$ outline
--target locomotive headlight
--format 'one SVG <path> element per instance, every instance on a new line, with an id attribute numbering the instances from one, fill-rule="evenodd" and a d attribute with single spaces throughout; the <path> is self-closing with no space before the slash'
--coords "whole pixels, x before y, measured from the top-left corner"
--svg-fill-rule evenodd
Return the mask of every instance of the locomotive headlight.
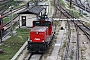
<path id="1" fill-rule="evenodd" d="M 32 42 L 32 39 L 30 39 L 30 42 Z"/>
<path id="2" fill-rule="evenodd" d="M 36 32 L 36 34 L 39 34 L 39 32 Z"/>
<path id="3" fill-rule="evenodd" d="M 42 41 L 43 42 L 45 42 L 43 38 Z"/>
<path id="4" fill-rule="evenodd" d="M 32 42 L 32 40 L 29 41 Z"/>
<path id="5" fill-rule="evenodd" d="M 28 45 L 30 43 L 30 39 L 28 39 Z"/>

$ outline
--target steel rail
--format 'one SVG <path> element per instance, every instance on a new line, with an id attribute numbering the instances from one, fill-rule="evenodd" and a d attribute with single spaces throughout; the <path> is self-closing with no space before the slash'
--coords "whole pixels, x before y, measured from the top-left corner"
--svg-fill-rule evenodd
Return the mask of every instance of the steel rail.
<path id="1" fill-rule="evenodd" d="M 10 20 L 5 24 L 3 25 L 6 26 L 10 23 L 11 23 L 11 21 L 16 19 L 19 15 L 17 15 L 11 20 Z"/>
<path id="2" fill-rule="evenodd" d="M 4 1 L 0 1 L 0 5 L 2 5 L 8 2 L 10 2 L 10 0 L 6 1 L 8 0 Z"/>
<path id="3" fill-rule="evenodd" d="M 31 53 L 28 59 L 29 60 L 30 60 L 33 54 L 34 53 Z"/>
<path id="4" fill-rule="evenodd" d="M 66 16 L 68 18 L 73 17 L 71 18 L 76 18 L 76 17 L 67 12 L 65 9 L 60 6 L 60 8 L 57 8 L 59 7 L 55 7 L 60 11 L 60 9 L 61 7 L 67 14 L 63 13 L 65 12 L 62 12 L 64 16 Z M 86 29 L 90 30 L 90 28 L 86 26 L 86 25 L 82 23 L 82 24 Z M 90 34 L 89 34 L 81 28 L 80 28 L 85 34 L 86 35 L 90 35 Z M 86 37 L 90 40 L 88 37 L 88 36 Z M 81 23 L 78 19 L 77 21 L 79 21 Z M 78 27 L 80 27 L 79 25 Z M 74 23 L 74 20 L 73 21 Z"/>
<path id="5" fill-rule="evenodd" d="M 80 21 L 78 19 L 77 22 L 75 21 L 72 22 L 79 27 L 85 34 L 90 41 L 90 33 L 86 32 L 88 31 L 83 30 L 82 26 L 81 28 L 80 25 L 77 24 L 78 21 L 83 27 L 84 27 L 88 30 L 90 31 L 90 28 L 88 27 Z M 76 22 L 76 23 L 75 24 L 75 22 Z"/>
<path id="6" fill-rule="evenodd" d="M 17 8 L 13 9 L 12 13 L 13 13 L 23 8 L 26 8 L 25 4 L 24 6 L 20 6 L 20 9 L 19 7 L 16 9 Z M 11 14 L 10 11 L 7 12 L 2 15 L 3 18 L 6 17 Z"/>
<path id="7" fill-rule="evenodd" d="M 68 20 L 67 19 L 68 27 L 68 33 L 69 31 L 68 36 L 69 42 L 67 44 L 66 51 L 65 55 L 64 60 L 67 60 L 68 56 L 68 53 L 70 40 L 71 35 L 70 37 L 71 34 L 70 29 L 70 25 Z M 76 18 L 73 16 L 60 6 L 59 5 L 60 8 L 56 7 L 60 12 L 61 10 L 59 9 L 62 8 L 65 12 L 62 12 L 64 16 L 66 16 L 68 18 Z M 75 51 L 77 51 L 76 55 L 76 59 L 79 60 L 79 57 L 78 59 L 79 55 L 79 48 L 78 50 L 79 47 L 78 36 L 77 34 L 77 50 Z M 66 12 L 67 14 L 64 13 Z M 77 30 L 76 29 L 76 31 L 77 31 Z"/>
<path id="8" fill-rule="evenodd" d="M 69 42 L 68 40 L 65 53 L 65 55 L 63 60 L 68 60 L 69 55 L 69 51 L 70 41 L 71 33 L 70 24 L 68 20 L 67 19 L 68 29 L 68 38 Z"/>
<path id="9" fill-rule="evenodd" d="M 71 3 L 74 5 L 75 5 L 80 8 L 90 13 L 90 10 L 84 6 L 81 5 L 74 2 Z M 66 1 L 71 2 L 69 0 Z M 81 1 L 82 0 L 80 0 L 80 1 Z"/>
<path id="10" fill-rule="evenodd" d="M 64 10 L 65 11 L 61 13 L 68 18 L 76 18 L 76 17 L 67 12 L 67 11 L 60 6 L 58 7 L 55 5 L 56 8 L 60 11 Z M 78 35 L 78 31 L 76 29 L 77 33 L 77 50 L 75 51 L 77 51 L 76 55 L 76 59 L 79 60 L 79 42 Z M 85 34 L 90 41 L 90 34 L 89 34 L 84 30 L 76 23 L 74 23 L 76 21 L 71 21 L 75 24 L 74 25 L 80 28 Z M 66 49 L 67 53 L 65 54 L 64 60 L 68 60 L 67 59 L 68 56 L 66 54 L 68 53 L 67 49 L 68 50 L 69 43 L 67 43 L 67 45 Z M 83 26 L 89 30 L 90 30 L 90 28 L 86 26 L 84 26 L 86 25 L 81 22 L 82 21 L 76 20 L 82 24 L 82 26 Z M 61 7 L 62 10 L 60 10 Z M 59 7 L 60 7 L 60 8 L 59 9 Z M 66 13 L 66 14 L 65 15 L 65 13 Z M 67 22 L 68 22 L 68 21 L 67 20 Z M 88 37 L 88 35 L 89 35 L 89 36 Z M 69 40 L 69 37 L 68 38 Z"/>
<path id="11" fill-rule="evenodd" d="M 68 20 L 67 19 L 68 29 L 68 39 L 69 41 L 67 43 L 65 55 L 63 59 L 63 60 L 67 60 L 69 52 L 69 47 L 71 34 L 70 25 Z M 59 1 L 60 0 L 57 0 L 56 4 L 54 5 L 56 8 L 57 9 L 60 11 L 61 11 L 61 13 L 65 16 L 67 17 L 65 18 L 70 18 L 70 16 L 67 16 L 69 15 L 64 13 L 68 13 L 60 6 Z M 58 4 L 59 7 L 56 6 L 57 2 Z M 64 12 L 63 13 L 63 11 L 64 11 Z"/>
<path id="12" fill-rule="evenodd" d="M 32 60 L 32 56 L 34 55 L 38 55 L 37 54 L 31 53 L 29 57 L 28 56 L 28 60 Z M 43 54 L 39 54 L 39 60 L 41 60 L 43 56 Z"/>

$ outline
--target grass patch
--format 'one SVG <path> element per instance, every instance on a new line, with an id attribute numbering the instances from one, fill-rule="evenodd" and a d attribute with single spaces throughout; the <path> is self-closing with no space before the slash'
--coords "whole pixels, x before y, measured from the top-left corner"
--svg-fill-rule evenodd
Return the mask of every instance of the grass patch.
<path id="1" fill-rule="evenodd" d="M 26 40 L 27 42 L 27 37 L 29 34 L 30 29 L 17 29 L 16 32 L 17 30 L 17 35 L 15 36 L 13 36 L 6 41 L 4 42 L 3 43 L 0 47 L 2 50 L 3 48 L 4 53 L 2 54 L 0 54 L 0 60 L 10 60 L 19 49 L 25 42 Z M 23 33 L 22 34 L 22 32 L 23 32 Z M 25 33 L 26 33 L 26 34 L 25 35 Z"/>
<path id="2" fill-rule="evenodd" d="M 19 35 L 26 34 L 24 35 L 29 34 L 30 29 L 25 29 L 21 28 L 16 30 L 19 32 L 17 32 Z"/>
<path id="3" fill-rule="evenodd" d="M 74 12 L 74 17 L 75 15 L 78 19 L 80 17 L 78 13 L 79 12 Z"/>
<path id="4" fill-rule="evenodd" d="M 68 11 L 76 17 L 79 18 L 80 17 L 78 12 L 77 12 L 70 10 Z"/>
<path id="5" fill-rule="evenodd" d="M 71 52 L 70 59 L 73 59 L 74 51 L 72 50 Z"/>
<path id="6" fill-rule="evenodd" d="M 61 5 L 64 7 L 65 7 L 65 4 L 63 0 L 59 0 Z"/>
<path id="7" fill-rule="evenodd" d="M 90 27 L 90 23 L 86 23 L 87 26 Z"/>
<path id="8" fill-rule="evenodd" d="M 64 42 L 64 44 L 62 48 L 65 48 L 66 46 L 66 42 Z"/>
<path id="9" fill-rule="evenodd" d="M 58 25 L 59 20 L 58 22 L 58 20 L 54 20 L 53 25 Z"/>
<path id="10" fill-rule="evenodd" d="M 10 17 L 6 17 L 3 19 L 3 23 L 6 24 L 10 19 Z"/>

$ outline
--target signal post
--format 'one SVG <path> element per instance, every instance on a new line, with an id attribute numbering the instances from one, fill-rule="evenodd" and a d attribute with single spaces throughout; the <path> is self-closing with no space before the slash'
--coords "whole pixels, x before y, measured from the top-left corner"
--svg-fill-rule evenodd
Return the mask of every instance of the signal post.
<path id="1" fill-rule="evenodd" d="M 2 26 L 0 26 L 0 39 L 1 40 L 0 43 L 2 43 Z M 0 25 L 2 24 L 2 16 L 0 14 Z"/>

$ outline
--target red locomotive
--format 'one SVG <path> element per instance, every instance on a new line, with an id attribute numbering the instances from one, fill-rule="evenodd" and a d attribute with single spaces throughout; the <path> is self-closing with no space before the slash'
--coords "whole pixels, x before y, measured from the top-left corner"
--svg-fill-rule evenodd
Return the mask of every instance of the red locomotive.
<path id="1" fill-rule="evenodd" d="M 49 47 L 53 37 L 54 36 L 55 28 L 53 25 L 53 20 L 49 18 L 48 19 L 45 15 L 42 19 L 42 17 L 37 21 L 33 21 L 33 27 L 30 32 L 30 38 L 28 40 L 28 50 L 31 52 L 35 52 L 44 53 L 48 48 Z"/>

